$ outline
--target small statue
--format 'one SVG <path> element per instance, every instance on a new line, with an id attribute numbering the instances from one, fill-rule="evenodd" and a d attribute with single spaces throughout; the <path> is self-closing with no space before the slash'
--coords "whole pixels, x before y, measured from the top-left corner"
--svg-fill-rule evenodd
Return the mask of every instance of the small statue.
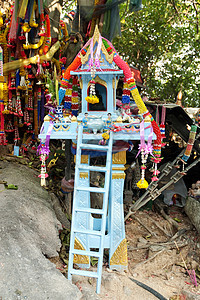
<path id="1" fill-rule="evenodd" d="M 88 120 L 88 113 L 86 112 L 83 119 L 82 120 L 83 125 L 83 129 L 88 129 L 88 124 L 87 126 Z"/>

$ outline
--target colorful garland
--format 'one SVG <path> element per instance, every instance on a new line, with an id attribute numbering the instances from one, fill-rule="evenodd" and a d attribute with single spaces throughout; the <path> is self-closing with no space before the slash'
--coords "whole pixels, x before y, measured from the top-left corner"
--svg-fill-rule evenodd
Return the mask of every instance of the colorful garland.
<path id="1" fill-rule="evenodd" d="M 77 118 L 78 112 L 78 98 L 79 100 L 78 93 L 78 81 L 77 76 L 73 76 L 72 89 L 72 97 L 71 99 L 72 103 L 71 107 L 72 111 L 72 115 L 76 116 Z"/>

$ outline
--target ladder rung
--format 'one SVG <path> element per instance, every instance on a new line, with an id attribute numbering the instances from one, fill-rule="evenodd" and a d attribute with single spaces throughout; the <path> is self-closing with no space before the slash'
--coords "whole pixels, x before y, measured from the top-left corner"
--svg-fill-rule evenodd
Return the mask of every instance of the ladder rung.
<path id="1" fill-rule="evenodd" d="M 81 164 L 77 167 L 80 169 L 82 169 L 99 172 L 107 172 L 108 170 L 108 168 L 107 167 L 95 166 L 90 166 L 82 164 Z"/>
<path id="2" fill-rule="evenodd" d="M 73 230 L 75 233 L 79 233 L 91 235 L 95 235 L 102 236 L 102 232 L 101 231 L 86 229 L 75 229 Z"/>
<path id="3" fill-rule="evenodd" d="M 83 212 L 97 214 L 104 214 L 104 211 L 101 209 L 87 208 L 75 208 L 75 211 L 78 212 Z"/>
<path id="4" fill-rule="evenodd" d="M 78 269 L 73 269 L 69 272 L 73 275 L 77 275 L 91 277 L 97 278 L 99 277 L 97 273 L 98 272 L 86 271 Z"/>
<path id="5" fill-rule="evenodd" d="M 104 146 L 93 144 L 85 144 L 81 143 L 80 146 L 81 149 L 89 149 L 101 151 L 106 151 L 110 148 L 108 146 Z"/>
<path id="6" fill-rule="evenodd" d="M 77 187 L 77 190 L 80 191 L 97 192 L 95 193 L 105 193 L 106 190 L 104 188 L 92 187 L 84 187 L 80 186 L 82 187 Z"/>
<path id="7" fill-rule="evenodd" d="M 99 252 L 92 251 L 82 250 L 77 249 L 73 249 L 72 252 L 72 254 L 82 255 L 86 256 L 99 257 L 101 256 Z"/>

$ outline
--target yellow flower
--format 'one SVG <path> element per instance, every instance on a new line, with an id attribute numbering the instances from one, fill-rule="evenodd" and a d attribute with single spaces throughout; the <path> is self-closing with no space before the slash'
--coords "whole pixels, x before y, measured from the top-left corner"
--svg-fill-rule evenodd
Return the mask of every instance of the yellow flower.
<path id="1" fill-rule="evenodd" d="M 87 102 L 92 104 L 99 103 L 99 100 L 97 96 L 95 95 L 89 95 L 91 96 L 87 96 L 85 99 Z"/>
<path id="2" fill-rule="evenodd" d="M 25 33 L 30 31 L 32 29 L 28 26 L 30 25 L 26 22 L 25 22 L 22 27 L 22 28 Z"/>
<path id="3" fill-rule="evenodd" d="M 109 138 L 109 134 L 107 133 L 103 133 L 102 135 L 103 139 L 108 140 Z"/>
<path id="4" fill-rule="evenodd" d="M 148 188 L 148 182 L 144 179 L 140 179 L 139 183 L 138 181 L 137 184 L 138 188 L 142 189 L 140 188 L 146 188 L 144 189 Z"/>

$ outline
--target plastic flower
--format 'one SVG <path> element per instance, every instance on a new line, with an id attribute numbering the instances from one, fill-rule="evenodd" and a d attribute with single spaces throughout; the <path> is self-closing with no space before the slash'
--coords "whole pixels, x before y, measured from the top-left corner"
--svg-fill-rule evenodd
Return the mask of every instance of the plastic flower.
<path id="1" fill-rule="evenodd" d="M 103 133 L 102 136 L 104 140 L 108 140 L 109 138 L 109 134 L 107 133 Z"/>
<path id="2" fill-rule="evenodd" d="M 148 182 L 144 179 L 140 179 L 139 183 L 138 181 L 137 184 L 138 188 L 142 189 L 140 188 L 146 188 L 144 189 L 148 188 Z"/>

